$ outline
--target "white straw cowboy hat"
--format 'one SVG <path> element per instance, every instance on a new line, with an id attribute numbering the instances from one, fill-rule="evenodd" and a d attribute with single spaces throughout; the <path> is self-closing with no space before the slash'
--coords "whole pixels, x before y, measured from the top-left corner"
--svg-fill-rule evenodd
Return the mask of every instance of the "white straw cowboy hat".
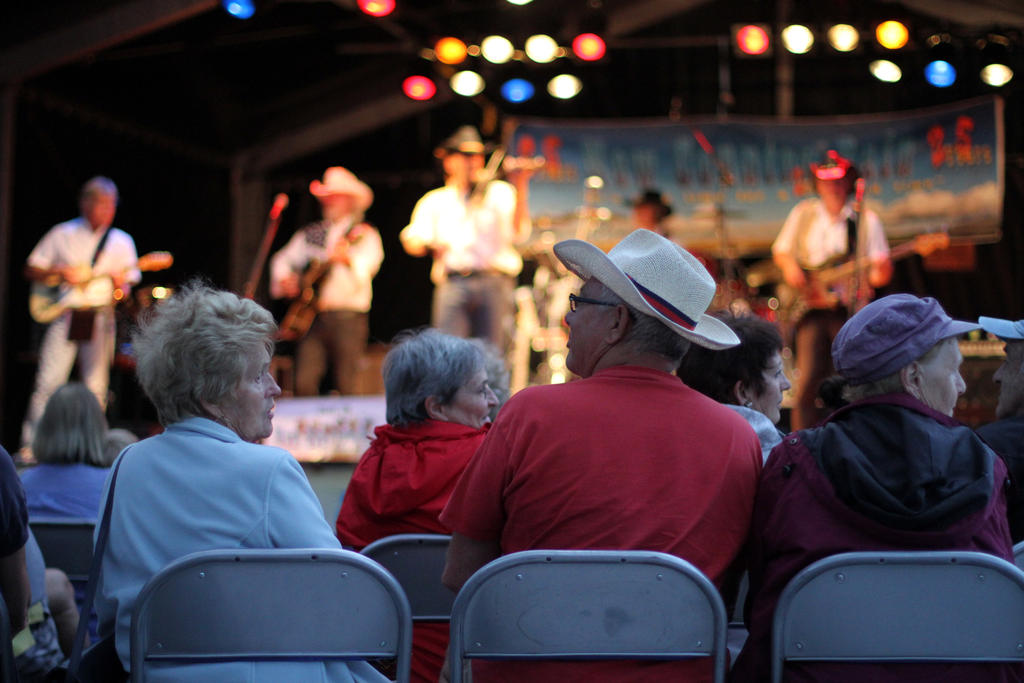
<path id="1" fill-rule="evenodd" d="M 606 254 L 590 243 L 574 239 L 559 242 L 554 247 L 555 254 L 567 268 L 584 280 L 595 278 L 631 306 L 660 320 L 678 334 L 701 346 L 712 349 L 722 349 L 738 345 L 740 341 L 727 325 L 705 313 L 716 291 L 715 281 L 701 263 L 683 248 L 649 230 L 638 229 L 626 237 Z"/>
<path id="2" fill-rule="evenodd" d="M 366 184 L 362 182 L 352 173 L 343 167 L 335 166 L 327 169 L 324 174 L 323 181 L 313 180 L 310 185 L 310 192 L 318 198 L 340 194 L 352 195 L 356 200 L 357 209 L 361 212 L 369 208 L 373 201 L 373 192 Z"/>

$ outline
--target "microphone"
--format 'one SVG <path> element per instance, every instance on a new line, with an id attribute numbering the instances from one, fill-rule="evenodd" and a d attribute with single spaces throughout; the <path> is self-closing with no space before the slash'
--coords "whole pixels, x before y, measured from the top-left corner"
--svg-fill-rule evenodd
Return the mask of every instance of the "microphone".
<path id="1" fill-rule="evenodd" d="M 855 204 L 858 211 L 862 205 L 865 193 L 866 186 L 866 182 L 864 178 L 858 178 L 855 183 Z"/>
<path id="2" fill-rule="evenodd" d="M 289 198 L 287 194 L 283 193 L 279 193 L 275 197 L 269 213 L 269 218 L 272 220 L 278 220 L 283 211 L 289 204 Z"/>

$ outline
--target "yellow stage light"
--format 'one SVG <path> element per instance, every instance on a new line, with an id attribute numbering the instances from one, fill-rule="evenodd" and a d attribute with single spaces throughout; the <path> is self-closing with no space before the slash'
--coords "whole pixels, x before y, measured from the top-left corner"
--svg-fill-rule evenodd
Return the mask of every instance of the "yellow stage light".
<path id="1" fill-rule="evenodd" d="M 457 38 L 448 36 L 438 40 L 434 48 L 437 59 L 443 63 L 452 65 L 460 63 L 466 59 L 467 53 L 467 46 L 463 41 Z"/>
<path id="2" fill-rule="evenodd" d="M 831 27 L 826 34 L 829 42 L 835 50 L 842 52 L 849 52 L 857 48 L 860 39 L 859 33 L 853 26 L 846 24 L 838 24 Z"/>
<path id="3" fill-rule="evenodd" d="M 899 21 L 890 20 L 880 23 L 876 29 L 876 38 L 879 44 L 883 47 L 892 50 L 900 49 L 907 44 L 909 37 L 909 33 L 907 27 Z"/>

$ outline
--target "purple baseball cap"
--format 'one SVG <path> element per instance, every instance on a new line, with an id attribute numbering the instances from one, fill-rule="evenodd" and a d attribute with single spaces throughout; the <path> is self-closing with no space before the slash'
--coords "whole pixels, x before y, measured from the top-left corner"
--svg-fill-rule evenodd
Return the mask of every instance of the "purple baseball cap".
<path id="1" fill-rule="evenodd" d="M 933 297 L 920 298 L 909 294 L 894 294 L 879 299 L 867 305 L 844 324 L 832 344 L 832 358 L 837 371 L 853 385 L 874 381 L 892 374 L 925 354 L 939 342 L 981 328 L 979 324 L 951 319 Z"/>
<path id="2" fill-rule="evenodd" d="M 979 324 L 985 331 L 995 335 L 1001 339 L 1014 341 L 1019 340 L 1024 340 L 1024 320 L 1012 321 L 1003 319 L 981 316 L 978 320 Z"/>

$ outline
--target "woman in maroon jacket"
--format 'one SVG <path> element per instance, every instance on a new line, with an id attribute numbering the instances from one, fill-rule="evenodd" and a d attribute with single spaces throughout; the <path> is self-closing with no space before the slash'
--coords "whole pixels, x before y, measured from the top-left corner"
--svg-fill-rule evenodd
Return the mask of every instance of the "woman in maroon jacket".
<path id="1" fill-rule="evenodd" d="M 498 401 L 488 382 L 484 354 L 478 344 L 430 329 L 399 334 L 383 364 L 388 424 L 376 428 L 373 442 L 361 458 L 348 487 L 335 526 L 342 545 L 359 550 L 381 537 L 402 533 L 451 533 L 437 519 L 460 475 L 489 428 L 491 410 Z M 448 624 L 417 623 L 414 628 L 412 671 L 414 680 L 435 683 L 444 660 L 448 639 Z"/>
<path id="2" fill-rule="evenodd" d="M 850 402 L 817 427 L 789 435 L 772 452 L 764 468 L 754 508 L 749 553 L 750 591 L 745 612 L 750 633 L 730 678 L 735 682 L 769 681 L 772 616 L 782 590 L 801 569 L 822 558 L 842 552 L 872 550 L 971 550 L 992 553 L 1012 562 L 1005 493 L 1008 472 L 1000 459 L 968 428 L 951 417 L 958 397 L 966 388 L 958 369 L 962 360 L 956 337 L 979 326 L 950 319 L 934 299 L 898 294 L 878 299 L 851 318 L 839 332 L 832 347 L 833 363 L 848 383 L 845 396 Z M 969 682 L 1018 681 L 1022 670 L 1017 664 L 845 663 L 793 663 L 786 666 L 786 681 Z"/>

